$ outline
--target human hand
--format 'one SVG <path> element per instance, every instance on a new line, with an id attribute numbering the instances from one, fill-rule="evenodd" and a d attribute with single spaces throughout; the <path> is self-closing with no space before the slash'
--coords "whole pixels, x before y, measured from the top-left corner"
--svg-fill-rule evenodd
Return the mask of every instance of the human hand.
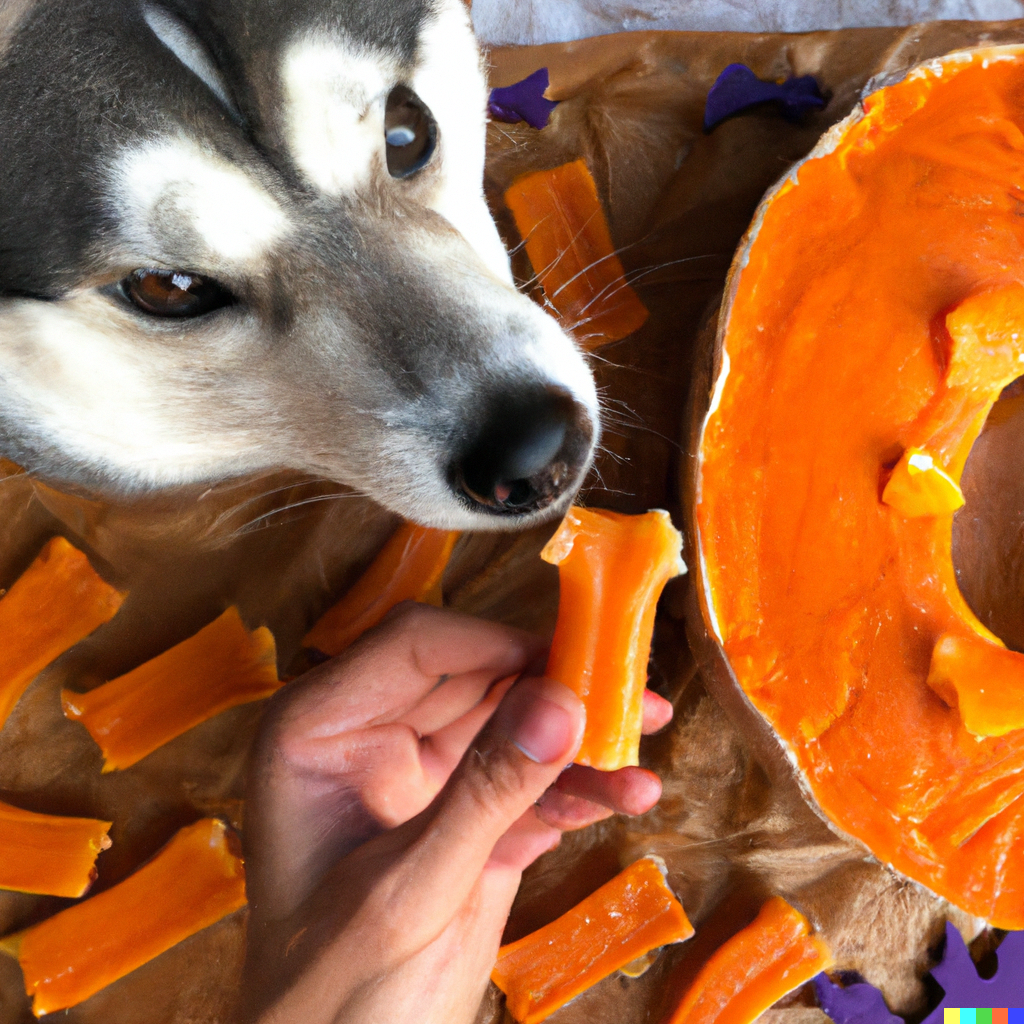
<path id="1" fill-rule="evenodd" d="M 618 810 L 635 813 L 648 809 L 661 793 L 656 777 L 637 768 L 611 774 L 563 768 L 577 749 L 583 726 L 583 709 L 571 691 L 547 679 L 514 677 L 543 666 L 544 645 L 519 631 L 422 606 L 407 606 L 341 656 L 291 684 L 271 703 L 253 765 L 246 824 L 247 880 L 251 908 L 246 986 L 250 1018 L 266 1022 L 469 1022 L 475 1016 L 523 868 L 558 841 L 561 827 L 576 827 Z M 649 701 L 648 727 L 664 725 L 672 711 L 659 697 Z"/>

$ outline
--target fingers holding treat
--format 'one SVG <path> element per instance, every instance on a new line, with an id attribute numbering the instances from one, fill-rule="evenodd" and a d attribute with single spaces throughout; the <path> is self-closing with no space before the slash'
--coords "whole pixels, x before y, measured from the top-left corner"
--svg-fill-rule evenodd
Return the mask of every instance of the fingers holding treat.
<path id="1" fill-rule="evenodd" d="M 492 684 L 481 699 L 461 717 L 430 733 L 422 732 L 419 742 L 421 762 L 425 773 L 434 787 L 431 798 L 443 787 L 474 739 L 494 713 L 509 690 L 516 683 L 516 677 L 510 676 Z"/>
<path id="2" fill-rule="evenodd" d="M 313 744 L 353 728 L 382 721 L 406 721 L 421 733 L 432 732 L 474 707 L 494 681 L 525 671 L 544 655 L 544 643 L 526 632 L 427 605 L 406 602 L 392 610 L 379 626 L 362 637 L 341 655 L 296 679 L 272 708 L 279 723 L 300 728 Z M 446 684 L 446 695 L 454 694 L 453 681 L 462 687 L 462 699 L 448 702 L 431 701 L 432 691 Z M 337 685 L 344 676 L 344 688 Z"/>
<path id="3" fill-rule="evenodd" d="M 538 803 L 537 814 L 542 821 L 563 831 L 579 829 L 607 818 L 616 813 L 635 815 L 647 813 L 661 797 L 661 782 L 657 775 L 640 767 L 629 766 L 609 772 L 581 765 L 572 765 L 563 772 Z M 643 733 L 647 735 L 657 732 L 671 721 L 673 710 L 671 702 L 646 689 L 643 700 Z"/>
<path id="4" fill-rule="evenodd" d="M 673 716 L 673 707 L 671 702 L 649 689 L 645 689 L 643 693 L 642 716 L 642 735 L 650 735 L 656 733 L 669 724 Z"/>
<path id="5" fill-rule="evenodd" d="M 657 775 L 643 768 L 630 766 L 611 772 L 604 772 L 584 766 L 572 765 L 563 772 L 538 803 L 537 812 L 542 821 L 563 831 L 579 829 L 609 817 L 615 813 L 634 815 L 646 813 L 659 801 L 661 793 L 661 782 Z"/>
<path id="6" fill-rule="evenodd" d="M 582 739 L 585 716 L 581 702 L 568 688 L 549 679 L 531 678 L 520 680 L 507 694 L 489 726 L 476 739 L 441 797 L 432 830 L 437 851 L 457 847 L 468 860 L 459 870 L 478 873 L 494 858 L 493 864 L 520 871 L 558 840 L 557 833 L 534 816 L 533 806 L 574 755 Z M 455 870 L 455 861 L 450 858 L 447 870 Z"/>
<path id="7" fill-rule="evenodd" d="M 246 833 L 248 846 L 261 851 L 250 871 L 250 894 L 273 915 L 289 912 L 310 893 L 330 865 L 367 840 L 416 816 L 433 800 L 510 685 L 510 680 L 543 655 L 543 644 L 524 632 L 421 605 L 404 605 L 335 660 L 318 667 L 286 687 L 270 705 L 254 755 Z"/>
<path id="8" fill-rule="evenodd" d="M 538 819 L 532 806 L 577 751 L 585 725 L 582 705 L 570 690 L 550 680 L 529 677 L 511 688 L 485 727 L 477 735 L 436 800 L 418 816 L 369 840 L 328 866 L 301 900 L 292 903 L 285 915 L 268 916 L 266 904 L 254 899 L 250 918 L 249 991 L 255 1010 L 274 1008 L 263 1020 L 414 1019 L 395 1014 L 404 979 L 429 979 L 430 1005 L 419 1008 L 415 1020 L 450 1021 L 452 1003 L 467 1004 L 455 1019 L 466 1019 L 480 999 L 523 868 L 558 841 L 559 832 Z M 473 962 L 476 979 L 459 977 L 458 961 Z M 253 850 L 257 868 L 264 851 Z M 324 1007 L 326 991 L 334 1005 Z"/>

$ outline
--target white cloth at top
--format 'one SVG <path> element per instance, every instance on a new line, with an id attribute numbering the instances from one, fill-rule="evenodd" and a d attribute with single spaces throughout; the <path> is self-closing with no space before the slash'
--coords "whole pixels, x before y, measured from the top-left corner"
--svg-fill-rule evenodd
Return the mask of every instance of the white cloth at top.
<path id="1" fill-rule="evenodd" d="M 565 41 L 619 31 L 651 29 L 705 31 L 792 32 L 853 27 L 909 25 L 921 21 L 948 19 L 995 20 L 1024 18 L 1024 0 L 472 0 L 472 18 L 480 41 L 491 44 L 533 44 Z"/>

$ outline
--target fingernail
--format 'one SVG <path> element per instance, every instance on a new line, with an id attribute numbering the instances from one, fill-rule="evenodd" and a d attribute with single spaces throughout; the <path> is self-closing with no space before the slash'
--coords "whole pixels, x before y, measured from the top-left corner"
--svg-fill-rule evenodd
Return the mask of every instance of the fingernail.
<path id="1" fill-rule="evenodd" d="M 538 696 L 529 702 L 516 708 L 512 713 L 510 722 L 506 723 L 506 733 L 513 744 L 526 756 L 536 763 L 546 764 L 565 759 L 568 754 L 575 730 L 573 718 L 567 710 L 557 703 Z"/>

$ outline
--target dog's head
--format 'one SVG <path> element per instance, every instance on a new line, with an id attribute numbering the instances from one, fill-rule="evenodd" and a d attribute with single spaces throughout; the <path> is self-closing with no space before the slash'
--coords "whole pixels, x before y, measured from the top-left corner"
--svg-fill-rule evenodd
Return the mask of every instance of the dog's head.
<path id="1" fill-rule="evenodd" d="M 589 466 L 597 431 L 596 391 L 582 356 L 555 323 L 512 287 L 507 258 L 482 196 L 486 82 L 461 0 L 5 0 L 0 5 L 0 452 L 44 475 L 97 488 L 132 490 L 221 478 L 279 465 L 349 483 L 407 517 L 438 526 L 472 528 L 527 523 L 565 507 Z"/>

